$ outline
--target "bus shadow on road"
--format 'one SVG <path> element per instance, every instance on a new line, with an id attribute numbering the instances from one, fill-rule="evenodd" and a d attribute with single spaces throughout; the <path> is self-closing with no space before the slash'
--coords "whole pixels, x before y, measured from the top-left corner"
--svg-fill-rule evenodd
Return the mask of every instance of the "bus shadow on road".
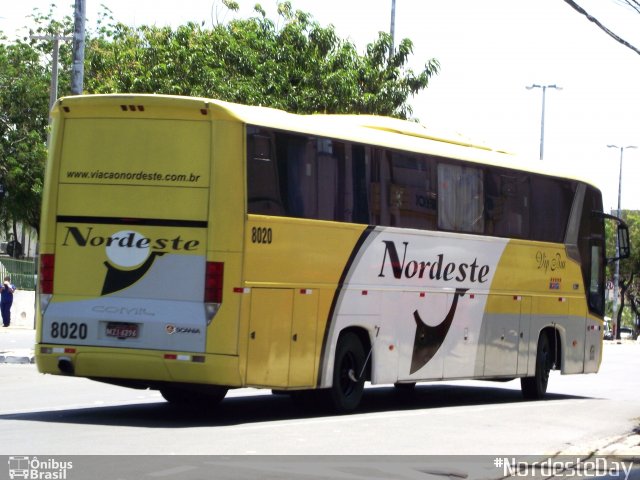
<path id="1" fill-rule="evenodd" d="M 269 393 L 243 396 L 231 395 L 214 407 L 209 408 L 179 407 L 163 401 L 157 402 L 116 405 L 0 415 L 0 420 L 16 420 L 40 422 L 157 428 L 176 428 L 230 426 L 271 422 L 276 421 L 330 417 L 336 415 L 320 406 L 314 408 L 298 406 L 287 394 L 273 394 Z M 420 384 L 410 391 L 400 391 L 392 387 L 375 387 L 366 389 L 360 407 L 353 415 L 403 411 L 432 410 L 446 408 L 526 403 L 519 390 L 481 383 L 477 385 L 454 385 L 443 383 Z M 548 393 L 542 401 L 573 400 L 586 398 L 579 396 Z"/>

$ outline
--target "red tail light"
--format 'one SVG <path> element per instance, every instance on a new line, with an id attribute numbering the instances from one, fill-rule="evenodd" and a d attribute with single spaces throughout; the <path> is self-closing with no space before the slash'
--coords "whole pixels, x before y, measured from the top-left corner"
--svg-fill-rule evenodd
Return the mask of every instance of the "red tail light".
<path id="1" fill-rule="evenodd" d="M 54 265 L 55 258 L 54 254 L 40 254 L 39 277 L 39 283 L 40 293 L 45 294 L 53 294 Z"/>
<path id="2" fill-rule="evenodd" d="M 207 262 L 206 267 L 205 289 L 204 296 L 204 301 L 207 303 L 217 303 L 221 305 L 222 301 L 224 274 L 224 262 Z"/>

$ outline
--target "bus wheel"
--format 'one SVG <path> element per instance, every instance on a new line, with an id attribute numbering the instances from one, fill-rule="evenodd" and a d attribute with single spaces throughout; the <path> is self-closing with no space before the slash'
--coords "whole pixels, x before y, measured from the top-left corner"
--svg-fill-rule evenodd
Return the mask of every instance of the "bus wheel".
<path id="1" fill-rule="evenodd" d="M 189 405 L 207 406 L 211 407 L 216 405 L 222 401 L 226 395 L 228 389 L 224 387 L 214 386 L 210 386 L 204 391 L 198 391 L 177 387 L 164 387 L 159 390 L 164 399 L 168 401 L 171 405 L 182 406 Z"/>
<path id="2" fill-rule="evenodd" d="M 535 376 L 521 378 L 521 385 L 522 393 L 525 399 L 537 400 L 543 398 L 546 392 L 551 368 L 552 358 L 550 348 L 550 343 L 547 334 L 542 334 L 538 342 L 536 358 Z"/>
<path id="3" fill-rule="evenodd" d="M 358 406 L 361 400 L 363 394 L 365 378 L 364 377 L 365 355 L 364 349 L 360 340 L 354 333 L 348 332 L 339 337 L 335 355 L 332 386 L 328 392 L 331 405 L 337 413 L 347 413 L 355 410 Z"/>

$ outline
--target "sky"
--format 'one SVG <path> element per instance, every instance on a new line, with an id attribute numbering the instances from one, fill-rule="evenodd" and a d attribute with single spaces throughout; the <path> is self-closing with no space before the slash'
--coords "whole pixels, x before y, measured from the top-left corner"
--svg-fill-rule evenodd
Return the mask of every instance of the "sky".
<path id="1" fill-rule="evenodd" d="M 415 46 L 409 65 L 418 72 L 430 57 L 438 59 L 442 69 L 424 92 L 411 99 L 414 117 L 436 131 L 449 131 L 518 155 L 518 160 L 542 169 L 559 169 L 592 182 L 603 191 L 605 211 L 617 208 L 620 149 L 606 146 L 640 146 L 640 55 L 616 42 L 562 0 L 396 0 L 395 42 L 408 37 Z M 130 25 L 178 25 L 191 21 L 211 23 L 252 15 L 256 0 L 240 0 L 240 14 L 227 13 L 219 0 L 86 0 L 88 28 L 94 27 L 101 3 L 110 8 L 115 19 Z M 322 25 L 333 24 L 339 36 L 353 42 L 361 53 L 380 31 L 390 31 L 391 0 L 291 0 L 294 8 L 310 13 Z M 576 0 L 580 5 L 613 31 L 640 49 L 640 14 L 623 5 L 623 0 Z M 0 29 L 10 38 L 15 38 L 17 29 L 29 24 L 28 16 L 36 7 L 47 12 L 50 0 L 0 0 Z M 639 149 L 624 149 L 621 191 L 621 208 L 640 210 L 640 153 Z M 547 88 L 545 107 L 544 160 L 539 160 L 541 130 L 542 88 L 525 89 L 532 84 L 560 86 L 562 90 Z M 73 0 L 57 2 L 59 15 L 73 14 Z M 274 19 L 276 0 L 261 0 L 262 5 Z"/>

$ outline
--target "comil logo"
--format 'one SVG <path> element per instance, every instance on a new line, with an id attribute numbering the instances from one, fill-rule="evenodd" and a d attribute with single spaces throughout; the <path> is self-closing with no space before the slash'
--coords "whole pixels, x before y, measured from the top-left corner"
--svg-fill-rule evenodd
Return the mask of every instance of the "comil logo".
<path id="1" fill-rule="evenodd" d="M 107 259 L 104 263 L 107 270 L 101 295 L 106 295 L 129 287 L 143 277 L 153 264 L 156 258 L 167 253 L 188 252 L 196 251 L 201 243 L 197 239 L 185 240 L 179 235 L 172 238 L 151 238 L 133 230 L 122 230 L 107 237 L 95 234 L 93 227 L 85 227 L 67 226 L 62 246 L 66 247 L 73 246 L 85 248 L 104 248 Z"/>
<path id="2" fill-rule="evenodd" d="M 42 480 L 64 480 L 68 479 L 68 471 L 74 468 L 72 461 L 61 461 L 52 458 L 38 459 L 38 457 L 18 456 L 10 456 L 8 461 L 9 473 L 9 478 L 13 480 L 21 478 L 25 479 Z"/>

